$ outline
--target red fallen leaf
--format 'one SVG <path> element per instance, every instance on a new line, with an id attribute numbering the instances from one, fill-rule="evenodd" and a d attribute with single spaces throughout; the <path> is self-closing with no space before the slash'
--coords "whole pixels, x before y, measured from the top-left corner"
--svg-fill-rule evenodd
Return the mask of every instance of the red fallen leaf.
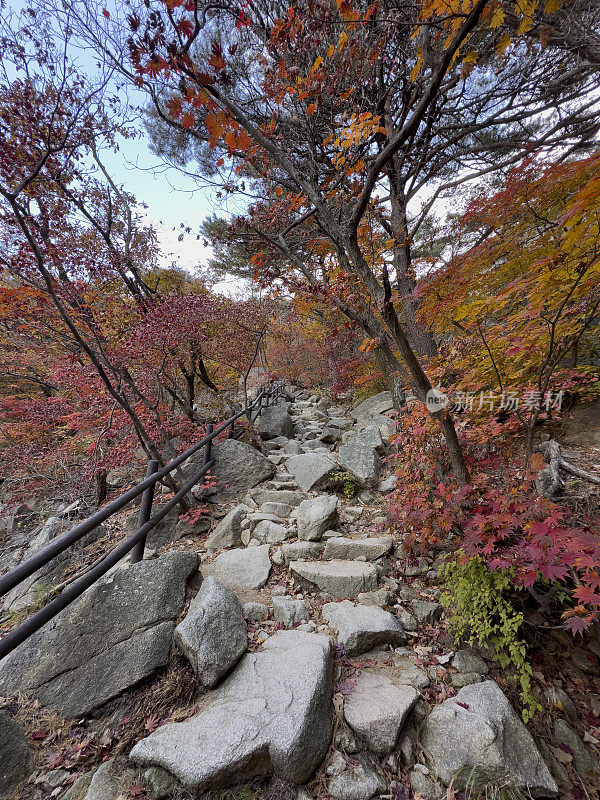
<path id="1" fill-rule="evenodd" d="M 129 796 L 133 798 L 145 796 L 145 791 L 143 786 L 140 783 L 136 782 L 131 784 L 129 788 Z"/>
<path id="2" fill-rule="evenodd" d="M 144 727 L 147 731 L 151 732 L 155 730 L 159 725 L 159 719 L 156 714 L 152 714 L 146 719 Z"/>
<path id="3" fill-rule="evenodd" d="M 34 732 L 33 731 L 32 738 L 34 740 L 41 740 L 45 739 L 48 734 L 48 730 L 42 729 L 41 729 Z"/>
<path id="4" fill-rule="evenodd" d="M 110 14 L 106 8 L 103 8 L 102 11 L 103 15 L 108 19 L 110 18 Z"/>
<path id="5" fill-rule="evenodd" d="M 49 769 L 54 769 L 63 763 L 63 753 L 59 752 L 54 752 L 56 753 L 51 753 L 46 757 L 45 762 Z"/>
<path id="6" fill-rule="evenodd" d="M 464 703 L 460 701 L 456 701 L 456 704 L 468 710 L 470 708 L 469 705 Z"/>
<path id="7" fill-rule="evenodd" d="M 126 725 L 130 722 L 130 718 L 126 716 L 126 718 L 125 716 L 121 722 L 121 725 L 125 726 Z"/>
<path id="8" fill-rule="evenodd" d="M 347 679 L 341 682 L 337 687 L 337 691 L 344 696 L 351 694 L 353 688 L 356 684 L 356 679 Z"/>

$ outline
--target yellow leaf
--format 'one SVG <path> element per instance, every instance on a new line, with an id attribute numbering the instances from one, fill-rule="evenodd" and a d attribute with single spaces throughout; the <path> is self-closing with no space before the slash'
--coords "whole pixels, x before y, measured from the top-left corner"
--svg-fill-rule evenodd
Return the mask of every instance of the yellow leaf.
<path id="1" fill-rule="evenodd" d="M 493 29 L 499 28 L 504 23 L 505 17 L 505 13 L 499 5 L 494 11 L 490 24 L 490 27 Z"/>
<path id="2" fill-rule="evenodd" d="M 340 35 L 339 37 L 338 44 L 338 48 L 341 52 L 342 51 L 346 45 L 348 41 L 348 36 L 344 30 Z"/>
<path id="3" fill-rule="evenodd" d="M 495 51 L 497 55 L 502 55 L 511 44 L 511 38 L 509 34 L 505 32 L 501 37 L 496 45 Z"/>
<path id="4" fill-rule="evenodd" d="M 562 0 L 546 0 L 544 7 L 544 14 L 555 14 L 561 9 L 562 5 Z"/>
<path id="5" fill-rule="evenodd" d="M 330 45 L 327 53 L 328 57 L 332 57 L 335 52 L 335 47 L 332 45 Z"/>
<path id="6" fill-rule="evenodd" d="M 315 61 L 311 69 L 310 73 L 311 75 L 315 73 L 323 62 L 323 59 L 320 55 Z"/>
<path id="7" fill-rule="evenodd" d="M 410 80 L 411 82 L 415 80 L 419 74 L 423 58 L 422 47 L 418 47 L 418 55 L 417 59 L 410 76 Z"/>
<path id="8" fill-rule="evenodd" d="M 476 63 L 478 59 L 478 55 L 476 51 L 472 50 L 471 50 L 469 51 L 468 51 L 463 61 L 465 63 Z"/>

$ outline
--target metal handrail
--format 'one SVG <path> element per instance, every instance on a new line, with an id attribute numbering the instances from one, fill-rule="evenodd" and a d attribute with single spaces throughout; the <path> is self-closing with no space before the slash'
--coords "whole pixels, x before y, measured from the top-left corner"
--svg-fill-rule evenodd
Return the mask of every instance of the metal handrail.
<path id="1" fill-rule="evenodd" d="M 257 416 L 262 412 L 262 398 L 267 397 L 266 407 L 280 396 L 284 383 L 280 383 L 260 392 L 253 403 L 238 412 L 233 411 L 227 421 L 214 429 L 212 423 L 207 424 L 207 436 L 159 470 L 156 461 L 149 462 L 147 474 L 143 481 L 117 498 L 105 507 L 64 533 L 37 553 L 0 578 L 0 598 L 58 555 L 142 493 L 143 497 L 138 519 L 138 530 L 118 545 L 102 560 L 55 598 L 0 640 L 0 660 L 7 655 L 78 597 L 130 551 L 134 551 L 132 561 L 138 561 L 142 558 L 147 535 L 190 490 L 204 478 L 214 463 L 211 454 L 212 441 L 222 432 L 229 428 L 228 438 L 233 438 L 235 421 L 258 406 Z M 154 489 L 157 483 L 166 475 L 202 448 L 205 448 L 202 470 L 189 480 L 154 516 L 150 518 Z"/>

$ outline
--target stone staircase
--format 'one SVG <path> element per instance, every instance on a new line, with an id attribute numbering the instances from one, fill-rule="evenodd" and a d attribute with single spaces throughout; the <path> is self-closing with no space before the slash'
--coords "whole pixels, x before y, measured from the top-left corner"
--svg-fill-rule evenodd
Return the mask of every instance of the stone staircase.
<path id="1" fill-rule="evenodd" d="M 472 652 L 448 650 L 430 635 L 442 616 L 434 564 L 428 558 L 407 559 L 401 543 L 386 526 L 385 497 L 395 484 L 393 478 L 382 479 L 386 441 L 393 426 L 389 392 L 371 398 L 350 412 L 293 386 L 278 405 L 267 408 L 257 423 L 265 455 L 238 441 L 218 445 L 217 484 L 208 500 L 232 499 L 231 506 L 209 534 L 192 548 L 185 538 L 165 544 L 158 555 L 111 577 L 131 618 L 127 632 L 108 634 L 115 657 L 110 660 L 99 636 L 85 636 L 91 646 L 57 675 L 30 666 L 25 685 L 18 672 L 43 652 L 45 664 L 64 664 L 66 656 L 60 641 L 61 618 L 53 623 L 54 634 L 23 645 L 0 670 L 0 694 L 22 691 L 53 705 L 66 715 L 83 715 L 137 683 L 166 661 L 165 641 L 172 642 L 193 669 L 198 687 L 195 712 L 188 720 L 163 724 L 136 743 L 126 763 L 118 759 L 79 781 L 63 795 L 69 800 L 114 800 L 127 795 L 127 781 L 140 781 L 148 798 L 194 796 L 230 787 L 277 781 L 286 786 L 286 797 L 306 800 L 327 794 L 334 800 L 363 800 L 411 797 L 440 800 L 470 780 L 487 782 L 494 787 L 511 787 L 533 797 L 557 797 L 564 770 L 546 746 L 543 754 L 496 682 L 489 678 L 489 665 Z M 143 600 L 154 609 L 146 625 L 135 619 L 135 599 L 141 597 L 139 583 L 151 566 L 179 587 L 168 595 L 172 606 L 162 617 L 155 597 Z M 100 616 L 110 607 L 98 605 L 110 589 L 102 583 L 80 598 Z M 80 680 L 111 684 L 111 668 L 119 675 L 118 685 L 86 693 Z M 182 587 L 191 576 L 193 598 L 183 619 Z M 598 765 L 572 728 L 568 729 L 589 758 L 590 776 Z M 128 656 L 129 642 L 151 643 L 136 650 L 135 661 Z M 343 482 L 356 486 L 355 497 L 343 497 Z M 146 637 L 160 630 L 161 651 Z M 85 608 L 78 604 L 69 611 L 71 623 Z M 172 560 L 198 558 L 199 574 L 191 563 Z"/>

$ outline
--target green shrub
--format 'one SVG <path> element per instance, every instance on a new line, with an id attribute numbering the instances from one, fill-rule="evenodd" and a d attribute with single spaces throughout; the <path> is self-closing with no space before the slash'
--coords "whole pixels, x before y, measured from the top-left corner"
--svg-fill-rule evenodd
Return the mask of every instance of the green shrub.
<path id="1" fill-rule="evenodd" d="M 358 489 L 355 478 L 349 471 L 342 471 L 331 474 L 330 481 L 334 489 L 342 492 L 346 498 L 350 498 L 354 497 Z"/>
<path id="2" fill-rule="evenodd" d="M 462 642 L 470 646 L 476 644 L 491 648 L 495 658 L 504 669 L 513 668 L 520 683 L 520 695 L 523 706 L 522 716 L 525 722 L 529 721 L 541 707 L 531 690 L 532 667 L 527 659 L 526 645 L 520 634 L 523 623 L 523 613 L 517 610 L 507 597 L 508 592 L 515 590 L 512 570 L 490 570 L 479 556 L 464 563 L 458 560 L 449 561 L 441 567 L 440 572 L 445 581 L 445 590 L 442 596 L 442 603 L 453 610 L 449 625 L 456 642 Z"/>

